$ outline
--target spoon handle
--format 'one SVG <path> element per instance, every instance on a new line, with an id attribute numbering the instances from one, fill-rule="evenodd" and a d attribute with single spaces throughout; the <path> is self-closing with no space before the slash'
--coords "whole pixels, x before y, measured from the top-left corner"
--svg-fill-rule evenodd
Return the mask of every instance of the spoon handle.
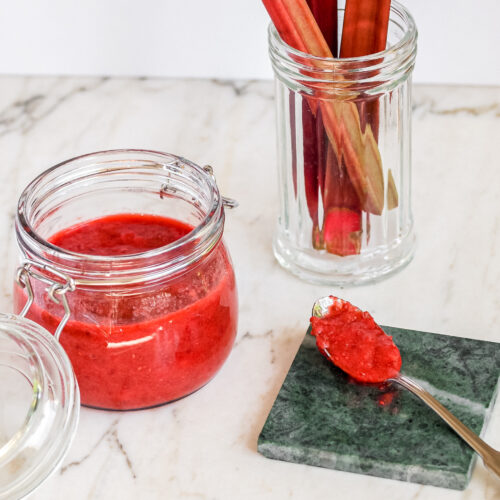
<path id="1" fill-rule="evenodd" d="M 500 452 L 494 449 L 487 444 L 457 418 L 431 395 L 414 381 L 410 378 L 403 375 L 390 379 L 399 384 L 410 391 L 418 397 L 432 409 L 482 458 L 486 467 L 488 468 L 498 476 L 500 476 Z"/>

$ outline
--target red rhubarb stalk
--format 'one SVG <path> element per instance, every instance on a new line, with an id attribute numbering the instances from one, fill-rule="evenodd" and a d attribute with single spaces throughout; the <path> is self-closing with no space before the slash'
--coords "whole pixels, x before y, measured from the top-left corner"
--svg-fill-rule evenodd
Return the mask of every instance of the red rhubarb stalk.
<path id="1" fill-rule="evenodd" d="M 318 165 L 318 182 L 323 201 L 324 212 L 323 225 L 319 240 L 317 236 L 313 240 L 315 248 L 324 248 L 330 253 L 342 256 L 360 253 L 361 243 L 361 213 L 359 199 L 350 181 L 342 158 L 338 160 L 329 143 L 319 111 L 317 117 Z M 337 15 L 337 0 L 308 0 L 308 4 L 334 56 L 338 54 Z"/>
<path id="2" fill-rule="evenodd" d="M 324 174 L 328 141 L 321 118 L 321 111 L 316 102 L 312 101 L 313 107 L 310 106 L 310 102 L 303 97 L 302 102 L 303 159 L 304 171 L 305 195 L 309 213 L 313 222 L 312 239 L 313 247 L 317 249 L 323 248 L 322 234 L 319 225 L 319 215 L 318 200 L 324 189 Z M 337 0 L 307 0 L 308 5 L 319 26 L 320 30 L 332 53 L 337 54 Z"/>
<path id="3" fill-rule="evenodd" d="M 362 230 L 360 212 L 351 210 L 347 208 L 331 208 L 325 215 L 325 219 L 323 232 L 326 250 L 330 253 L 341 256 L 355 255 L 360 253 L 361 241 L 361 234 Z"/>
<path id="4" fill-rule="evenodd" d="M 326 191 L 324 197 L 325 216 L 323 228 L 323 235 L 327 251 L 341 255 L 349 255 L 359 253 L 361 237 L 361 213 L 359 206 L 344 199 L 345 196 L 353 198 L 350 184 L 343 175 L 345 168 L 345 159 L 335 159 L 335 164 L 330 160 L 326 178 Z M 385 48 L 390 5 L 390 0 L 347 0 L 345 11 L 340 54 L 341 58 L 358 57 L 381 51 Z M 378 139 L 379 113 L 378 99 L 369 100 L 365 99 L 357 104 L 360 118 L 361 130 L 364 134 L 369 124 L 376 140 Z"/>
<path id="5" fill-rule="evenodd" d="M 390 13 L 391 0 L 346 0 L 344 20 L 340 53 L 340 58 L 360 57 L 384 51 L 386 47 Z M 378 98 L 362 100 L 358 105 L 359 114 L 361 119 L 361 129 L 364 133 L 369 123 L 375 139 L 378 140 L 379 124 L 379 103 Z M 388 176 L 387 205 L 389 210 L 397 205 L 398 195 L 392 174 Z"/>
<path id="6" fill-rule="evenodd" d="M 297 152 L 296 143 L 297 145 L 295 127 L 296 129 L 296 114 L 295 97 L 295 93 L 290 91 L 289 94 L 289 110 L 290 132 L 291 150 L 292 176 L 292 180 L 294 192 L 294 197 L 297 198 Z"/>
<path id="7" fill-rule="evenodd" d="M 386 48 L 389 17 L 390 11 L 390 0 L 346 0 L 340 55 L 341 58 L 359 57 L 383 51 Z"/>
<path id="8" fill-rule="evenodd" d="M 303 153 L 304 182 L 305 188 L 305 193 L 309 214 L 313 223 L 313 233 L 312 237 L 314 247 L 319 232 L 318 219 L 318 164 L 319 146 L 316 135 L 316 123 L 318 114 L 315 116 L 307 101 L 303 98 L 302 105 Z"/>
<path id="9" fill-rule="evenodd" d="M 337 0 L 306 0 L 314 17 L 334 57 L 336 57 L 338 52 L 338 31 Z"/>
<path id="10" fill-rule="evenodd" d="M 331 148 L 324 127 L 322 117 L 321 109 L 318 109 L 317 117 L 316 122 L 316 140 L 320 146 L 318 149 L 318 183 L 321 196 L 323 196 L 325 185 L 326 163 L 327 160 L 326 157 L 328 149 Z"/>
<path id="11" fill-rule="evenodd" d="M 322 231 L 325 248 L 330 253 L 342 256 L 358 254 L 361 248 L 361 233 L 362 227 L 360 201 L 347 173 L 343 158 L 338 159 L 330 145 L 329 145 L 326 157 L 326 162 L 323 201 L 325 214 Z"/>
<path id="12" fill-rule="evenodd" d="M 390 0 L 347 0 L 345 10 L 340 57 L 343 58 L 360 57 L 383 51 L 386 47 L 390 8 Z M 376 140 L 378 138 L 379 116 L 379 104 L 377 99 L 369 100 L 367 99 L 358 104 L 361 120 L 361 128 L 365 131 L 366 124 L 370 124 Z"/>
<path id="13" fill-rule="evenodd" d="M 362 134 L 359 114 L 355 104 L 350 102 L 342 102 L 338 103 L 330 100 L 321 100 L 320 105 L 326 132 L 336 154 L 339 158 L 341 153 L 345 157 L 348 173 L 365 210 L 375 214 L 381 214 L 384 206 L 384 190 L 383 177 L 380 154 L 370 126 Z M 297 49 L 315 56 L 329 58 L 333 56 L 305 0 L 262 0 L 265 5 L 278 32 L 285 42 Z"/>
<path id="14" fill-rule="evenodd" d="M 332 57 L 331 52 L 305 0 L 262 0 L 278 32 L 283 40 L 289 45 L 300 51 L 321 57 Z"/>
<path id="15" fill-rule="evenodd" d="M 330 145 L 327 151 L 326 157 L 325 180 L 325 184 L 323 196 L 323 201 L 325 206 L 325 210 L 332 207 L 342 208 L 346 208 L 360 212 L 360 203 L 356 192 L 349 178 L 343 158 L 339 160 Z"/>

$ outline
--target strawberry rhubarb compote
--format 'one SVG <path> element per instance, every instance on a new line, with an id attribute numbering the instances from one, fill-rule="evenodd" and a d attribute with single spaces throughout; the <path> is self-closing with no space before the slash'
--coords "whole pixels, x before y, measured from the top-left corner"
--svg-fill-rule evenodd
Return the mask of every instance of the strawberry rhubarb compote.
<path id="1" fill-rule="evenodd" d="M 332 297 L 333 301 L 327 312 L 323 317 L 311 317 L 312 335 L 316 336 L 316 342 L 320 352 L 333 362 L 337 366 L 358 381 L 368 383 L 376 383 L 383 382 L 399 373 L 402 362 L 399 350 L 391 338 L 379 326 L 368 312 L 362 311 L 348 302 Z"/>
<path id="2" fill-rule="evenodd" d="M 217 371 L 230 352 L 236 332 L 236 304 L 235 281 L 228 255 L 223 248 L 218 248 L 211 257 L 194 272 L 190 272 L 170 285 L 162 283 L 141 294 L 95 297 L 92 293 L 77 290 L 68 295 L 72 315 L 59 340 L 69 356 L 78 380 L 83 404 L 98 407 L 124 409 L 153 406 L 185 396 L 204 385 Z M 89 221 L 63 230 L 52 236 L 49 241 L 58 247 L 78 253 L 108 256 L 134 254 L 167 245 L 189 233 L 193 228 L 179 221 L 162 217 L 133 214 L 119 214 Z M 31 307 L 28 317 L 53 332 L 60 321 L 60 308 L 47 297 L 44 302 Z M 20 310 L 26 300 L 23 292 L 19 287 L 16 296 L 16 311 Z"/>

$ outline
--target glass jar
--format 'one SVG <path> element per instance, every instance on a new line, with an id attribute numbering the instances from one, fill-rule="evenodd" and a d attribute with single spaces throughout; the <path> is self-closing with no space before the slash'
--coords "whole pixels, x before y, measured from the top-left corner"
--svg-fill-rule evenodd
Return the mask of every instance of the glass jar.
<path id="1" fill-rule="evenodd" d="M 26 316 L 56 335 L 70 359 L 79 384 L 82 404 L 103 409 L 125 410 L 152 407 L 186 396 L 206 384 L 217 372 L 229 354 L 235 338 L 237 325 L 237 296 L 234 272 L 229 255 L 221 239 L 224 226 L 224 206 L 235 206 L 221 196 L 210 167 L 202 168 L 182 158 L 158 152 L 135 150 L 117 150 L 100 152 L 71 159 L 47 170 L 28 185 L 20 197 L 16 219 L 16 232 L 22 260 L 21 277 L 15 287 L 15 312 L 22 311 L 31 287 L 34 300 Z M 51 242 L 56 234 L 111 216 L 134 214 L 164 217 L 180 222 L 192 228 L 187 234 L 166 245 L 132 254 L 116 255 L 92 255 L 64 249 Z"/>
<path id="2" fill-rule="evenodd" d="M 275 256 L 281 265 L 304 280 L 320 284 L 337 285 L 364 283 L 388 275 L 410 262 L 414 248 L 413 218 L 411 208 L 411 76 L 415 61 L 417 33 L 413 19 L 404 7 L 394 0 L 391 5 L 387 47 L 386 51 L 362 57 L 337 59 L 315 57 L 297 50 L 285 44 L 271 24 L 269 31 L 269 50 L 276 82 L 277 130 L 280 210 L 273 243 Z M 343 24 L 344 9 L 339 9 L 339 27 Z"/>

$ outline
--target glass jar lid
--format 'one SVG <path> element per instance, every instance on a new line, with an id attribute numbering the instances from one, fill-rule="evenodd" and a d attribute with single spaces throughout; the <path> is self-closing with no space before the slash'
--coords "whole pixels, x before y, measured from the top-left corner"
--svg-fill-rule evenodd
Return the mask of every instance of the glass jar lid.
<path id="1" fill-rule="evenodd" d="M 57 340 L 46 330 L 37 324 L 23 317 L 0 313 L 0 500 L 22 498 L 40 485 L 61 462 L 75 435 L 79 414 L 80 398 L 77 383 L 69 358 Z"/>

